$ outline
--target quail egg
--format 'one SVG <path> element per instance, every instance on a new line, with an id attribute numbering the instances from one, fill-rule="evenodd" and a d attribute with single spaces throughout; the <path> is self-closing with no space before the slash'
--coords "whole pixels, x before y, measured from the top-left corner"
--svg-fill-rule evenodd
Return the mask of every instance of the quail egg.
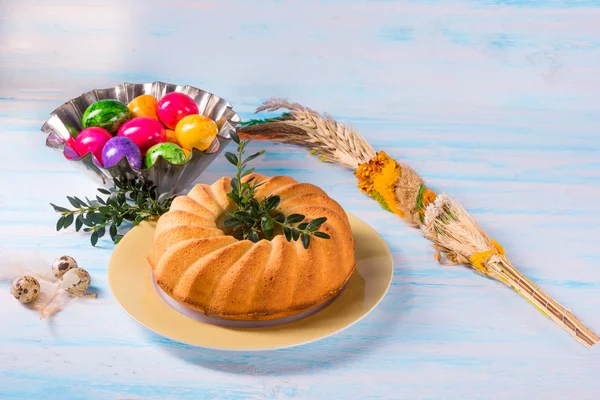
<path id="1" fill-rule="evenodd" d="M 91 279 L 89 273 L 85 269 L 79 268 L 72 268 L 65 273 L 62 277 L 59 283 L 59 287 L 73 294 L 82 295 L 89 287 Z"/>
<path id="2" fill-rule="evenodd" d="M 18 300 L 22 303 L 29 303 L 35 300 L 38 296 L 40 292 L 40 284 L 34 277 L 30 276 L 23 276 L 15 279 L 12 284 L 11 289 L 11 294 Z"/>
<path id="3" fill-rule="evenodd" d="M 64 274 L 73 268 L 77 268 L 78 264 L 74 258 L 65 255 L 58 258 L 54 261 L 52 266 L 52 270 L 56 278 L 61 279 Z"/>

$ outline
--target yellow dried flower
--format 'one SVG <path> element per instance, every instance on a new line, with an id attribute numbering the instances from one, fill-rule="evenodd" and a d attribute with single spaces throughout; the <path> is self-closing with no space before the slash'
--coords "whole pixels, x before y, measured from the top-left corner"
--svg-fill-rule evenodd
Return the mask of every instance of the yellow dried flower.
<path id="1" fill-rule="evenodd" d="M 377 153 L 375 157 L 368 162 L 359 165 L 355 173 L 358 180 L 358 186 L 361 191 L 377 199 L 378 203 L 386 205 L 385 209 L 388 209 L 403 218 L 403 213 L 398 207 L 395 195 L 395 188 L 399 178 L 400 172 L 400 168 L 397 162 L 383 151 Z"/>

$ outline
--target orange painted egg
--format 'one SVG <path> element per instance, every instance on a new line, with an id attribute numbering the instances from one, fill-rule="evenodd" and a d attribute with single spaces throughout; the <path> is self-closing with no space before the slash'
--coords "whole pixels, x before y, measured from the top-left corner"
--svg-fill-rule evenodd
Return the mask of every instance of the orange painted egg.
<path id="1" fill-rule="evenodd" d="M 148 117 L 153 119 L 158 120 L 158 100 L 151 95 L 142 95 L 135 98 L 128 104 L 128 108 L 133 116 L 134 117 Z"/>
<path id="2" fill-rule="evenodd" d="M 175 131 L 170 129 L 166 129 L 166 141 L 169 142 L 173 143 L 178 144 L 176 135 Z"/>

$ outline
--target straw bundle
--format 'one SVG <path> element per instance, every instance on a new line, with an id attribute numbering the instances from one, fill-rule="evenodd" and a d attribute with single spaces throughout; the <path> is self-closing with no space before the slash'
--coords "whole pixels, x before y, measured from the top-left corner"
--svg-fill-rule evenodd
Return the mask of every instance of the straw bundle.
<path id="1" fill-rule="evenodd" d="M 590 347 L 598 342 L 600 338 L 589 329 L 569 311 L 517 270 L 506 256 L 503 247 L 489 236 L 457 201 L 444 193 L 437 193 L 426 186 L 422 178 L 408 166 L 400 163 L 388 156 L 384 151 L 376 152 L 363 137 L 351 128 L 336 121 L 327 114 L 322 115 L 299 104 L 277 99 L 271 99 L 258 108 L 256 112 L 288 109 L 280 117 L 247 121 L 238 132 L 241 137 L 267 140 L 306 147 L 318 155 L 321 161 L 339 164 L 354 170 L 360 190 L 376 200 L 386 210 L 396 214 L 412 226 L 419 228 L 425 237 L 433 243 L 436 260 L 445 264 L 462 264 L 471 267 L 475 272 L 502 282 L 513 289 L 568 332 L 583 345 Z"/>

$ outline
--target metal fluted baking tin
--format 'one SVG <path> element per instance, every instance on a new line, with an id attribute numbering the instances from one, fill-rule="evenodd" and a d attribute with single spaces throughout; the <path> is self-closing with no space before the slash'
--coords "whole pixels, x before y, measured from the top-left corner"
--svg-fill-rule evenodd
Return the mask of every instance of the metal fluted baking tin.
<path id="1" fill-rule="evenodd" d="M 64 159 L 91 176 L 99 184 L 106 187 L 113 186 L 114 179 L 131 179 L 137 176 L 157 186 L 159 193 L 179 194 L 185 190 L 216 158 L 231 140 L 230 134 L 235 131 L 241 118 L 234 112 L 231 105 L 222 98 L 200 89 L 188 85 L 184 86 L 158 82 L 138 84 L 125 83 L 111 88 L 93 90 L 71 100 L 54 110 L 40 130 L 48 134 L 45 145 L 58 151 Z M 192 97 L 198 106 L 199 112 L 215 121 L 220 131 L 207 151 L 192 150 L 189 160 L 183 165 L 173 165 L 161 156 L 151 168 L 139 170 L 132 168 L 124 156 L 116 165 L 109 168 L 102 168 L 90 152 L 81 158 L 69 160 L 64 156 L 65 142 L 70 136 L 69 129 L 82 130 L 81 117 L 87 107 L 98 100 L 107 99 L 115 99 L 127 104 L 136 97 L 145 94 L 150 94 L 159 100 L 166 94 L 172 92 L 180 92 Z"/>

